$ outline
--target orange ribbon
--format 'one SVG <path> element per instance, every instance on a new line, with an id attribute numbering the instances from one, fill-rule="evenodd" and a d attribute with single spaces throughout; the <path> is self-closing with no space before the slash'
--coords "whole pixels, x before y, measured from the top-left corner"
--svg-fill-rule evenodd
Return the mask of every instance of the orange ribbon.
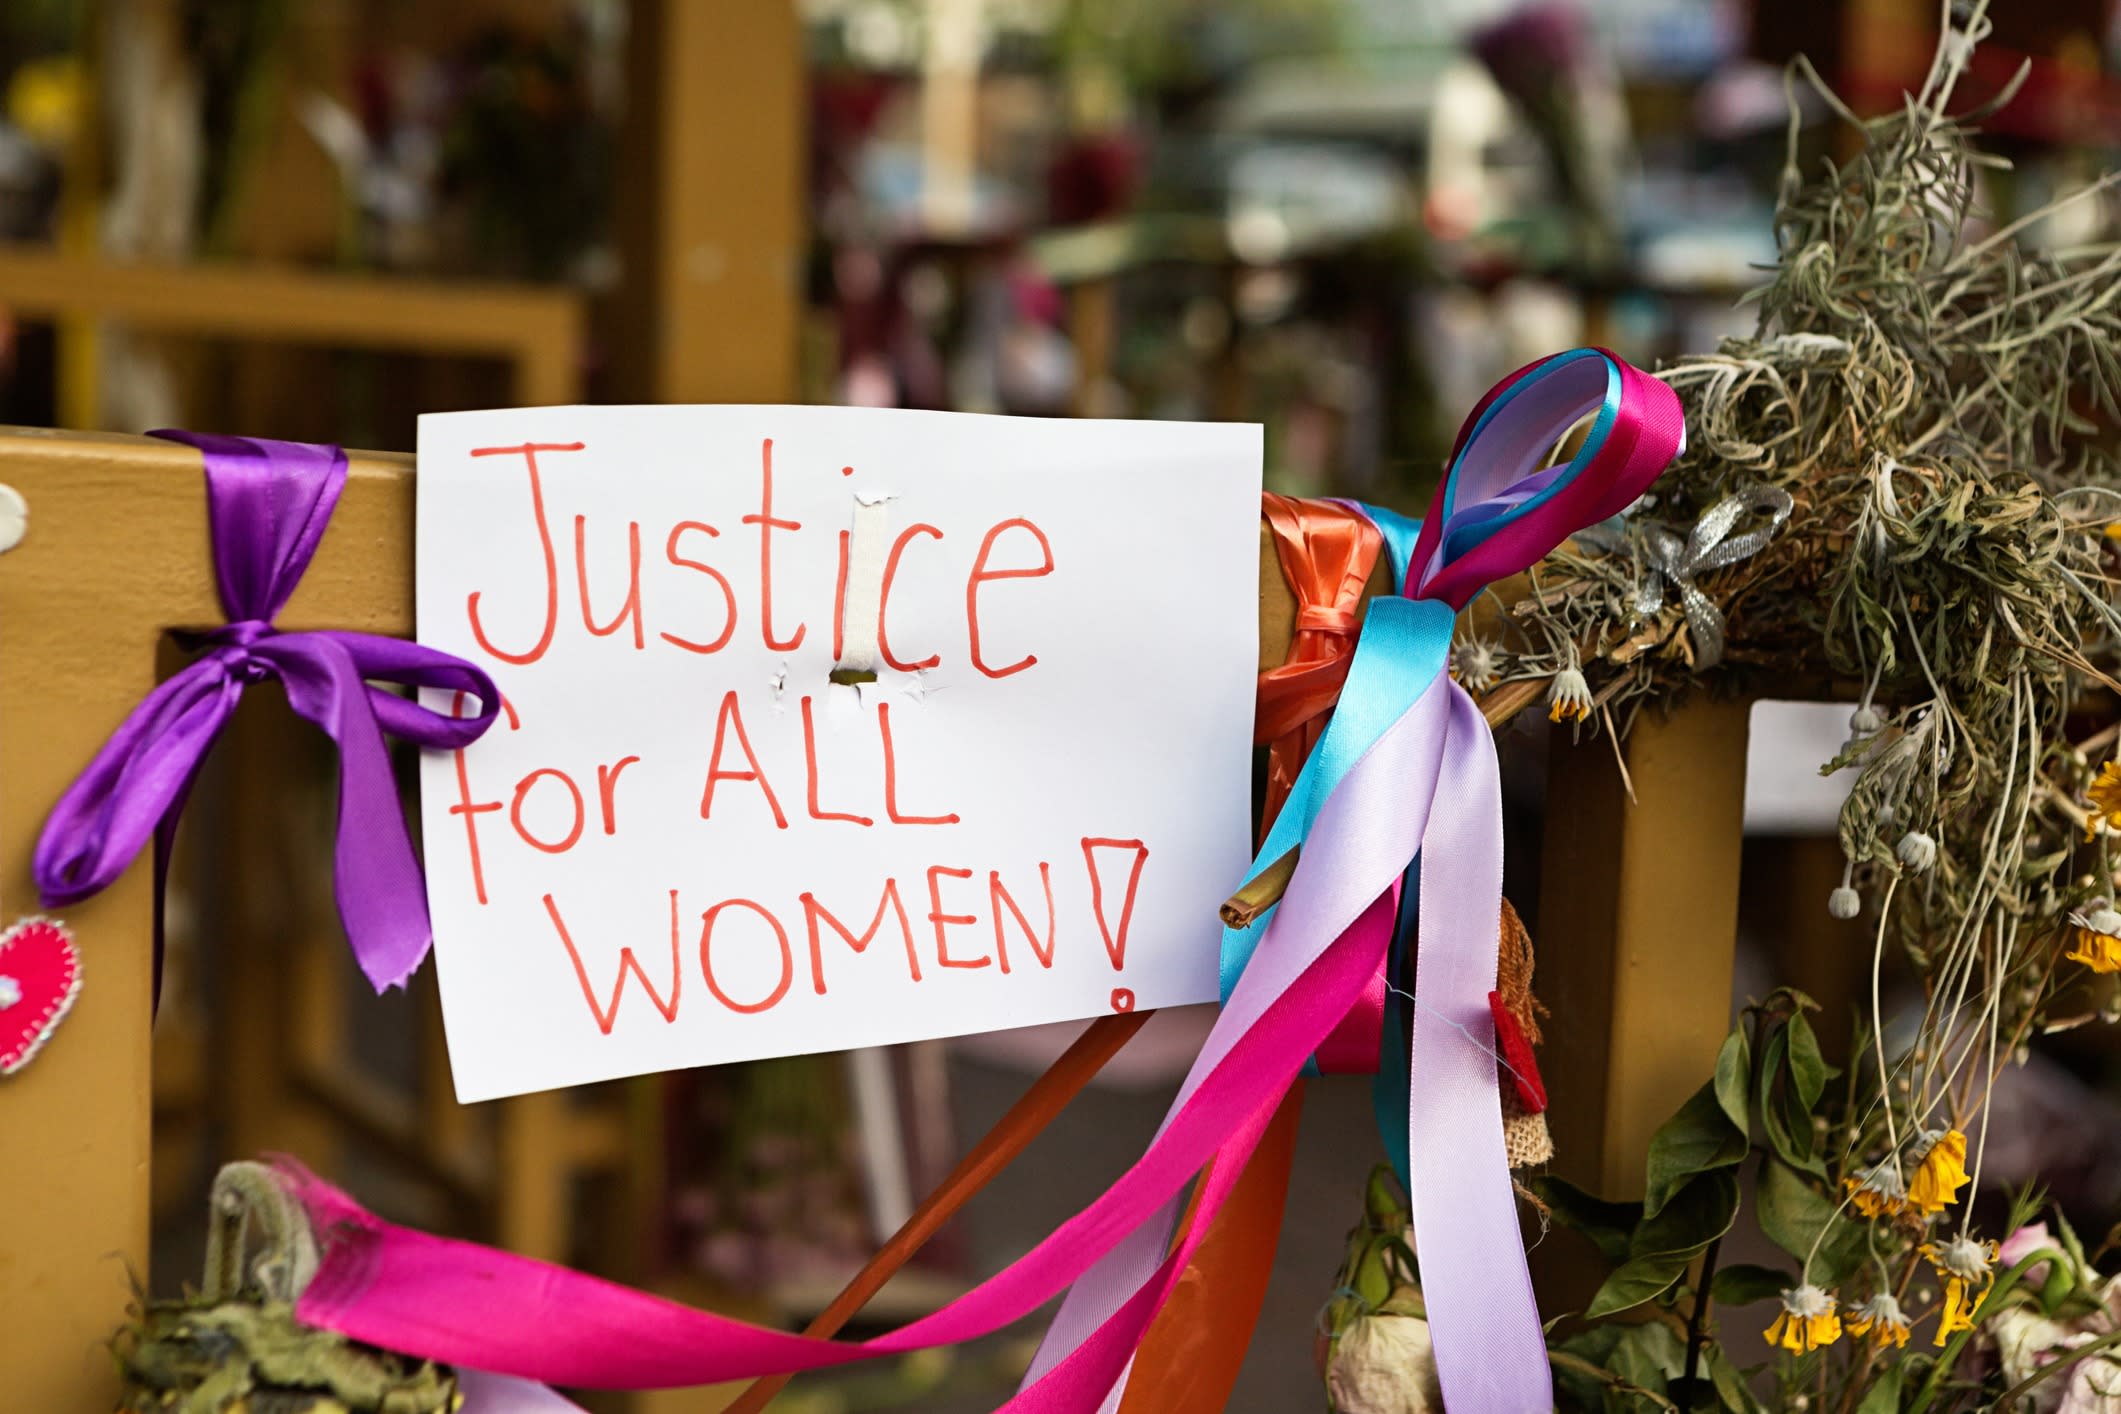
<path id="1" fill-rule="evenodd" d="M 1299 1080 L 1291 1088 L 1225 1205 L 1147 1334 L 1129 1378 L 1120 1414 L 1218 1414 L 1227 1404 L 1255 1327 L 1271 1271 L 1281 1224 L 1304 1087 Z M 1295 499 L 1267 493 L 1262 506 L 1284 578 L 1297 602 L 1293 639 L 1284 663 L 1259 675 L 1255 739 L 1270 746 L 1262 835 L 1275 818 L 1340 694 L 1360 630 L 1364 592 L 1383 548 L 1382 536 L 1366 516 L 1335 502 Z"/>
<path id="2" fill-rule="evenodd" d="M 1383 547 L 1382 535 L 1361 512 L 1335 502 L 1296 499 L 1269 493 L 1262 496 L 1262 514 L 1271 531 L 1282 574 L 1297 603 L 1292 642 L 1283 663 L 1259 675 L 1254 739 L 1270 747 L 1263 828 L 1276 816 L 1307 756 L 1322 733 L 1345 680 L 1359 633 L 1364 592 Z"/>

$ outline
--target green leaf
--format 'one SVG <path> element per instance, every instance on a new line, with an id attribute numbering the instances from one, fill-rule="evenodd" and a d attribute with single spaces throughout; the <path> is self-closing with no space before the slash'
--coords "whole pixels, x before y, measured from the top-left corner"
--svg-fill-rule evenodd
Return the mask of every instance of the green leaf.
<path id="1" fill-rule="evenodd" d="M 1786 1026 L 1788 1071 L 1807 1121 L 1816 1106 L 1834 1069 L 1828 1066 L 1821 1055 L 1815 1032 L 1801 1010 L 1790 1016 Z"/>
<path id="2" fill-rule="evenodd" d="M 1777 1298 L 1782 1291 L 1793 1288 L 1798 1284 L 1797 1277 L 1789 1271 L 1752 1264 L 1731 1264 L 1719 1266 L 1714 1275 L 1711 1287 L 1712 1300 L 1721 1305 L 1739 1307 Z"/>
<path id="3" fill-rule="evenodd" d="M 1860 1225 L 1837 1216 L 1834 1204 L 1811 1187 L 1795 1169 L 1771 1156 L 1763 1159 L 1755 1195 L 1755 1214 L 1764 1233 L 1783 1250 L 1802 1262 L 1818 1240 L 1818 1247 L 1809 1270 L 1811 1282 L 1827 1288 L 1845 1279 L 1862 1262 L 1865 1250 L 1864 1231 Z"/>
<path id="4" fill-rule="evenodd" d="M 1712 1083 L 1702 1087 L 1654 1134 L 1648 1152 L 1645 1203 L 1645 1215 L 1653 1217 L 1687 1180 L 1699 1173 L 1734 1166 L 1743 1160 L 1748 1148 L 1746 1137 L 1729 1122 Z"/>
<path id="5" fill-rule="evenodd" d="M 1752 1394 L 1745 1377 L 1717 1345 L 1709 1341 L 1703 1348 L 1703 1363 L 1717 1396 L 1721 1409 L 1729 1414 L 1764 1414 L 1765 1406 Z"/>
<path id="6" fill-rule="evenodd" d="M 1856 1414 L 1897 1414 L 1901 1406 L 1901 1392 L 1907 1367 L 1906 1363 L 1897 1361 L 1886 1367 L 1856 1409 Z"/>
<path id="7" fill-rule="evenodd" d="M 1750 1126 L 1748 1101 L 1752 1067 L 1751 1046 L 1742 1024 L 1728 1036 L 1720 1049 L 1715 1072 L 1714 1088 L 1720 1107 L 1739 1133 L 1748 1133 Z"/>
<path id="8" fill-rule="evenodd" d="M 2075 851 L 2074 843 L 2060 850 L 2040 855 L 2028 855 L 2022 860 L 2021 875 L 2028 880 L 2045 880 L 2050 878 Z"/>
<path id="9" fill-rule="evenodd" d="M 1628 1328 L 1609 1358 L 1608 1368 L 1631 1385 L 1659 1394 L 1668 1393 L 1670 1381 L 1684 1372 L 1685 1344 L 1679 1334 L 1663 1322 L 1651 1321 Z M 1640 1409 L 1646 1402 L 1631 1396 L 1626 1407 Z"/>
<path id="10" fill-rule="evenodd" d="M 1403 1232 L 1409 1224 L 1409 1203 L 1399 1186 L 1392 1166 L 1386 1162 L 1374 1166 L 1366 1188 L 1365 1209 L 1370 1224 L 1382 1231 Z"/>
<path id="11" fill-rule="evenodd" d="M 1670 1288 L 1683 1274 L 1690 1260 L 1690 1254 L 1660 1254 L 1630 1260 L 1615 1270 L 1597 1291 L 1585 1313 L 1587 1319 L 1596 1319 L 1634 1308 L 1654 1299 Z"/>
<path id="12" fill-rule="evenodd" d="M 1762 1062 L 1757 1080 L 1756 1099 L 1768 1148 L 1788 1165 L 1825 1179 L 1825 1166 L 1816 1153 L 1809 1105 L 1803 1102 L 1803 1090 L 1796 1077 L 1800 1070 L 1810 1075 L 1816 1062 L 1818 1085 L 1824 1085 L 1824 1064 L 1817 1057 L 1816 1039 L 1800 1011 L 1791 1014 L 1785 1022 L 1775 1025 L 1762 1051 Z M 1810 1060 L 1796 1060 L 1792 1050 L 1810 1052 Z"/>
<path id="13" fill-rule="evenodd" d="M 2053 1319 L 2068 1298 L 2077 1291 L 2078 1284 L 2074 1271 L 2067 1263 L 2058 1260 L 2048 1263 L 2038 1299 L 2043 1314 Z"/>
<path id="14" fill-rule="evenodd" d="M 1547 1205 L 1560 1225 L 1582 1233 L 1590 1239 L 1607 1262 L 1617 1265 L 1628 1257 L 1631 1234 L 1643 1218 L 1643 1205 L 1639 1202 L 1617 1203 L 1598 1198 L 1564 1179 L 1551 1175 L 1541 1175 L 1530 1180 L 1530 1187 L 1538 1198 Z"/>
<path id="15" fill-rule="evenodd" d="M 1695 1175 L 1679 1188 L 1655 1216 L 1647 1219 L 1635 1230 L 1630 1246 L 1630 1256 L 1639 1257 L 1661 1254 L 1692 1255 L 1730 1229 L 1739 1206 L 1739 1183 L 1733 1169 L 1717 1169 Z"/>
<path id="16" fill-rule="evenodd" d="M 1776 1090 L 1785 1073 L 1788 1051 L 1788 1037 L 1786 1027 L 1779 1022 L 1771 1023 L 1764 1021 L 1765 1032 L 1760 1044 L 1760 1064 L 1756 1073 L 1754 1104 L 1766 1120 L 1771 1114 Z"/>
<path id="17" fill-rule="evenodd" d="M 1367 1239 L 1355 1265 L 1352 1284 L 1367 1308 L 1373 1309 L 1389 1297 L 1392 1287 L 1392 1279 L 1387 1263 L 1387 1237 L 1380 1234 Z"/>
<path id="18" fill-rule="evenodd" d="M 1789 1149 L 1787 1157 L 1793 1164 L 1820 1177 L 1825 1177 L 1824 1167 L 1816 1152 L 1817 1137 L 1810 1113 L 1803 1105 L 1794 1080 L 1786 1074 L 1778 1088 L 1776 1105 Z"/>
<path id="19" fill-rule="evenodd" d="M 1814 1151 L 1812 1126 L 1808 1117 L 1799 1112 L 1793 1116 L 1792 1111 L 1795 1106 L 1794 1088 L 1786 1075 L 1776 1078 L 1763 1098 L 1761 1117 L 1763 1135 L 1771 1152 L 1793 1167 L 1823 1179 L 1826 1175 L 1824 1164 Z"/>
<path id="20" fill-rule="evenodd" d="M 1601 1372 L 1608 1368 L 1612 1353 L 1628 1328 L 1615 1324 L 1604 1324 L 1585 1328 L 1553 1347 L 1558 1352 L 1574 1356 Z M 1567 1409 L 1597 1409 L 1602 1406 L 1606 1384 L 1588 1372 L 1557 1360 L 1555 1370 L 1559 1407 Z"/>
<path id="21" fill-rule="evenodd" d="M 2056 1234 L 2062 1248 L 2070 1257 L 2075 1267 L 2080 1271 L 2090 1270 L 2080 1238 L 2058 1205 L 2053 1211 Z"/>

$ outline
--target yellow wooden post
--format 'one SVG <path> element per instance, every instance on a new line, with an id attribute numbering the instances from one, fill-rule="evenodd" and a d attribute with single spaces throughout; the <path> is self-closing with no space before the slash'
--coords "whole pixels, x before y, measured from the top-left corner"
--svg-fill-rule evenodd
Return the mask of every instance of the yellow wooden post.
<path id="1" fill-rule="evenodd" d="M 208 1012 L 223 1021 L 207 1039 L 210 1099 L 225 1150 L 215 1160 L 288 1152 L 328 1177 L 339 1172 L 341 1130 L 304 1101 L 293 1056 L 341 1053 L 346 1029 L 335 982 L 343 948 L 326 895 L 321 910 L 312 885 L 321 873 L 307 830 L 290 830 L 286 809 L 276 809 L 283 784 L 316 764 L 312 729 L 271 694 L 247 696 L 224 734 L 211 774 L 227 788 L 218 839 L 187 838 L 187 846 L 201 863 L 184 874 L 199 905 L 199 942 L 222 955 L 213 971 L 227 991 Z"/>
<path id="2" fill-rule="evenodd" d="M 170 627 L 206 628 L 219 623 L 198 452 L 141 439 L 0 429 L 0 477 L 29 504 L 30 534 L 0 562 L 0 906 L 9 918 L 37 910 L 29 866 L 36 835 L 56 798 L 155 681 L 156 646 Z M 144 859 L 101 896 L 64 911 L 85 957 L 83 994 L 46 1049 L 24 1070 L 0 1083 L 0 1125 L 9 1137 L 0 1175 L 0 1306 L 9 1406 L 63 1414 L 111 1408 L 113 1375 L 104 1342 L 124 1314 L 130 1272 L 146 1278 L 149 1200 L 151 915 L 148 862 Z M 315 562 L 281 620 L 285 628 L 333 626 L 408 636 L 412 627 L 412 489 L 409 458 L 360 456 Z"/>
<path id="3" fill-rule="evenodd" d="M 795 395 L 800 322 L 805 172 L 803 29 L 794 0 L 636 0 L 629 13 L 628 101 L 617 202 L 622 277 L 609 309 L 615 395 L 623 399 L 665 402 L 786 402 Z"/>
<path id="4" fill-rule="evenodd" d="M 1748 715 L 1748 704 L 1696 700 L 1665 716 L 1645 711 L 1623 748 L 1636 799 L 1631 804 L 1608 742 L 1554 740 L 1550 765 L 1539 918 L 1537 991 L 1555 1015 L 1541 1061 L 1550 1092 L 1557 1172 L 1612 1199 L 1641 1194 L 1648 1142 L 1655 1129 L 1710 1075 L 1728 1027 L 1735 947 Z"/>
<path id="5" fill-rule="evenodd" d="M 514 398 L 524 406 L 578 401 L 584 320 L 581 297 L 565 289 L 424 280 L 238 265 L 128 265 L 60 254 L 36 247 L 0 245 L 0 302 L 18 318 L 101 318 L 133 328 L 204 337 L 495 357 L 511 365 Z"/>
<path id="6" fill-rule="evenodd" d="M 1116 277 L 1102 276 L 1080 282 L 1068 292 L 1069 335 L 1075 346 L 1077 358 L 1077 379 L 1072 408 L 1075 416 L 1097 416 L 1104 402 L 1102 394 L 1112 376 L 1116 335 Z"/>

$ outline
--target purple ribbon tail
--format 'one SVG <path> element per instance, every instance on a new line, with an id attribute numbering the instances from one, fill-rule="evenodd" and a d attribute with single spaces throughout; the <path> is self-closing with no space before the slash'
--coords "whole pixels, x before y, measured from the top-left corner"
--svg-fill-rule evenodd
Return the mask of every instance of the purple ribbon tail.
<path id="1" fill-rule="evenodd" d="M 1503 834 L 1499 772 L 1492 732 L 1465 688 L 1445 679 L 1450 714 L 1434 806 L 1422 838 L 1412 1038 L 1408 1123 L 1413 1235 L 1446 1408 L 1480 1414 L 1551 1410 L 1553 1393 L 1543 1331 L 1522 1245 L 1503 1130 L 1493 1018 L 1487 1000 L 1497 981 L 1496 920 L 1503 883 Z"/>
<path id="2" fill-rule="evenodd" d="M 100 892 L 123 873 L 151 838 L 155 841 L 156 937 L 159 963 L 162 888 L 170 843 L 192 782 L 247 685 L 272 677 L 281 680 L 292 710 L 330 735 L 341 758 L 334 882 L 341 919 L 363 971 L 379 991 L 405 983 L 432 944 L 424 882 L 400 806 L 385 733 L 427 748 L 454 749 L 480 737 L 498 712 L 500 694 L 477 666 L 414 643 L 351 632 L 280 633 L 272 625 L 317 549 L 346 478 L 346 457 L 338 448 L 172 432 L 159 434 L 197 446 L 204 456 L 216 577 L 228 624 L 203 636 L 202 655 L 158 687 L 135 709 L 53 808 L 33 855 L 33 875 L 46 907 L 65 907 Z M 481 705 L 476 717 L 447 717 L 376 683 L 472 693 Z"/>
<path id="3" fill-rule="evenodd" d="M 214 665 L 201 660 L 172 675 L 139 704 L 55 805 L 33 852 L 32 867 L 44 907 L 68 907 L 98 893 L 120 876 L 165 820 L 175 817 L 209 746 L 233 711 L 242 688 Z"/>

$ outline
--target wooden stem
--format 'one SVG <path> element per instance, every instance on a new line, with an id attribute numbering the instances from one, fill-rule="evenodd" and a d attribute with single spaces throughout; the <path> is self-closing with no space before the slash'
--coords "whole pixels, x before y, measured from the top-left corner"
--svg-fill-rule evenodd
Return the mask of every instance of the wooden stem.
<path id="1" fill-rule="evenodd" d="M 814 1320 L 803 1333 L 815 1337 L 834 1336 L 955 1213 L 1016 1157 L 1135 1034 L 1154 1011 L 1140 1011 L 1100 1017 L 1053 1063 Z M 723 1414 L 759 1414 L 792 1376 L 781 1374 L 759 1378 L 723 1410 Z"/>
<path id="2" fill-rule="evenodd" d="M 1256 919 L 1281 898 L 1294 874 L 1300 857 L 1300 847 L 1293 847 L 1243 886 L 1221 905 L 1219 912 L 1224 923 L 1233 928 L 1248 929 Z"/>
<path id="3" fill-rule="evenodd" d="M 1229 927 L 1247 929 L 1265 912 L 1281 899 L 1293 877 L 1299 861 L 1300 847 L 1293 847 L 1238 890 L 1219 907 L 1220 917 Z M 1484 696 L 1479 703 L 1483 716 L 1491 728 L 1501 728 L 1542 695 L 1547 683 L 1536 679 L 1507 683 Z"/>

